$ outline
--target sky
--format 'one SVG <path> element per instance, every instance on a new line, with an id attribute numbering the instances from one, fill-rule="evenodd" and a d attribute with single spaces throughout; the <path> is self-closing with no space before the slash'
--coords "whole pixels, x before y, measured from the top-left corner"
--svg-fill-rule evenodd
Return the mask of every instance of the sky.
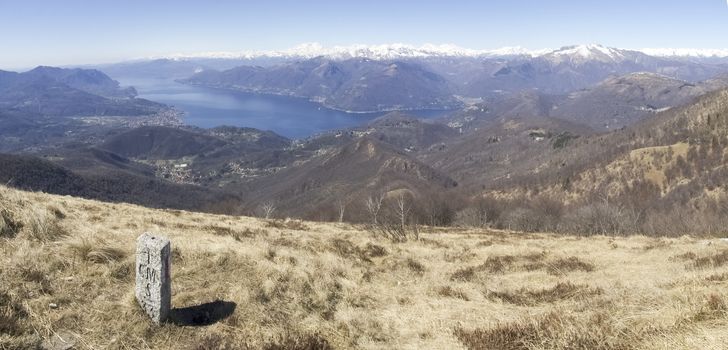
<path id="1" fill-rule="evenodd" d="M 341 45 L 402 43 L 420 45 L 427 43 L 452 44 L 471 49 L 493 49 L 506 46 L 520 46 L 531 49 L 557 48 L 565 45 L 595 43 L 622 48 L 728 48 L 728 4 L 723 0 L 502 0 L 495 1 L 367 0 L 350 1 L 314 0 L 217 1 L 165 0 L 0 0 L 0 69 L 27 67 L 38 65 L 65 65 L 114 62 L 136 58 L 169 54 L 211 51 L 246 51 L 287 49 L 302 43 L 317 42 L 327 46 Z"/>

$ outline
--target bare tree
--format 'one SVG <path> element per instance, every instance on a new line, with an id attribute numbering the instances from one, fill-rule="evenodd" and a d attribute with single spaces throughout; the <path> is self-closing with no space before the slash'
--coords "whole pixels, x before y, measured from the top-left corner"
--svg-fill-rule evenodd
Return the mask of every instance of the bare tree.
<path id="1" fill-rule="evenodd" d="M 455 219 L 456 213 L 451 203 L 453 201 L 452 197 L 448 197 L 439 193 L 432 193 L 412 204 L 413 209 L 412 210 L 411 219 L 432 226 L 450 226 Z"/>
<path id="2" fill-rule="evenodd" d="M 277 209 L 277 208 L 274 202 L 270 201 L 263 203 L 260 208 L 261 217 L 262 216 L 266 219 L 270 219 L 273 215 Z"/>
<path id="3" fill-rule="evenodd" d="M 402 231 L 405 231 L 407 223 L 411 209 L 411 206 L 408 201 L 404 194 L 400 194 L 397 199 L 396 204 L 396 215 L 399 220 L 399 223 Z"/>
<path id="4" fill-rule="evenodd" d="M 369 215 L 371 219 L 372 225 L 377 225 L 379 220 L 379 215 L 382 208 L 382 205 L 385 197 L 383 193 L 381 193 L 368 197 L 366 201 L 366 208 Z"/>
<path id="5" fill-rule="evenodd" d="M 336 205 L 338 210 L 338 222 L 340 222 L 340 223 L 344 221 L 344 217 L 347 205 L 348 205 L 348 201 L 345 199 L 339 199 L 336 201 Z"/>
<path id="6" fill-rule="evenodd" d="M 487 227 L 489 218 L 488 211 L 484 208 L 480 206 L 472 206 L 464 209 L 457 213 L 457 217 L 456 221 L 460 224 L 473 227 L 483 228 Z"/>
<path id="7" fill-rule="evenodd" d="M 415 239 L 419 239 L 416 228 L 410 233 L 408 223 L 410 222 L 411 204 L 406 196 L 402 194 L 395 199 L 390 201 L 385 201 L 383 195 L 375 196 L 370 197 L 367 201 L 367 209 L 372 217 L 372 221 L 377 223 L 370 226 L 374 233 L 387 238 L 395 242 L 406 242 L 410 234 L 414 235 Z"/>
<path id="8" fill-rule="evenodd" d="M 485 203 L 485 200 L 479 200 L 475 209 L 475 222 L 478 227 L 485 227 L 488 225 L 489 215 L 489 211 Z"/>

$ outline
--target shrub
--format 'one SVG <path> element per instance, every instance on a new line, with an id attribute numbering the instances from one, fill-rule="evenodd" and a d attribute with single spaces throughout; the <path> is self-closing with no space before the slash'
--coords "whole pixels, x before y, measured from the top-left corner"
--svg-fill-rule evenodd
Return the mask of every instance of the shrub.
<path id="1" fill-rule="evenodd" d="M 637 219 L 633 212 L 608 203 L 593 203 L 578 207 L 565 215 L 564 219 L 559 227 L 559 231 L 575 234 L 584 235 L 618 235 L 630 233 L 636 233 L 639 229 L 637 225 Z"/>
<path id="2" fill-rule="evenodd" d="M 369 227 L 370 231 L 376 235 L 390 240 L 391 241 L 397 243 L 402 243 L 407 242 L 409 238 L 419 239 L 419 233 L 416 226 L 404 225 L 404 226 L 399 223 L 392 221 L 385 221 L 384 219 L 375 225 Z"/>
<path id="3" fill-rule="evenodd" d="M 539 231 L 540 227 L 539 222 L 535 214 L 531 209 L 525 208 L 517 208 L 512 211 L 506 214 L 503 220 L 504 226 L 511 230 L 515 230 L 527 232 L 532 232 Z"/>

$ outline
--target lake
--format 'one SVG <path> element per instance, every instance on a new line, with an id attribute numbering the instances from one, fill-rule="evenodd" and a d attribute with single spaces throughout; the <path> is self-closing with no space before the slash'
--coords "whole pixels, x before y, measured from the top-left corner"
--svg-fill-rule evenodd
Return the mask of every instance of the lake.
<path id="1" fill-rule="evenodd" d="M 290 138 L 303 138 L 320 132 L 362 125 L 386 113 L 349 113 L 325 108 L 318 104 L 302 98 L 249 93 L 216 89 L 185 85 L 169 80 L 116 78 L 124 86 L 135 86 L 140 97 L 172 106 L 185 112 L 184 121 L 188 124 L 205 128 L 209 128 L 224 125 L 270 130 Z M 428 119 L 444 115 L 448 111 L 436 110 L 406 111 L 418 117 Z"/>

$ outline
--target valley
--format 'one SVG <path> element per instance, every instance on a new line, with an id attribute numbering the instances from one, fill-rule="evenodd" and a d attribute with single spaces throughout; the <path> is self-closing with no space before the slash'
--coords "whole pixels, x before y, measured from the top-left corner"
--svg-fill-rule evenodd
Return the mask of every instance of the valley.
<path id="1" fill-rule="evenodd" d="M 126 86 L 135 86 L 141 97 L 173 106 L 184 112 L 183 119 L 186 124 L 204 128 L 212 128 L 220 126 L 230 126 L 247 127 L 273 131 L 288 138 L 304 138 L 328 131 L 355 127 L 366 123 L 386 113 L 387 112 L 354 113 L 327 108 L 316 102 L 297 97 L 223 90 L 182 84 L 169 79 L 138 79 L 126 77 L 118 77 L 119 81 Z M 439 117 L 450 112 L 445 110 L 412 110 L 407 112 L 424 119 Z"/>
<path id="2" fill-rule="evenodd" d="M 416 1 L 137 1 L 0 1 L 0 327 L 0 350 L 391 350 L 683 350 L 728 348 L 728 52 L 726 1 Z"/>
<path id="3" fill-rule="evenodd" d="M 16 106 L 3 109 L 5 149 L 13 166 L 0 171 L 0 180 L 23 188 L 159 207 L 258 216 L 263 207 L 275 208 L 274 216 L 364 223 L 370 220 L 366 203 L 378 197 L 389 212 L 398 198 L 409 202 L 408 223 L 434 226 L 473 225 L 536 231 L 672 234 L 687 230 L 687 224 L 655 225 L 674 211 L 701 210 L 701 224 L 692 224 L 691 230 L 709 233 L 720 229 L 724 197 L 721 177 L 722 121 L 727 111 L 721 105 L 724 95 L 715 92 L 728 87 L 728 68 L 720 62 L 653 57 L 640 52 L 589 45 L 567 47 L 532 56 L 526 53 L 488 54 L 483 56 L 250 58 L 239 67 L 236 60 L 162 60 L 103 66 L 119 81 L 97 70 L 38 68 L 28 73 L 6 75 L 5 85 L 13 87 L 25 79 L 34 83 L 28 99 L 49 84 L 64 84 L 65 93 L 90 94 L 91 100 L 80 100 L 73 111 L 53 99 L 38 100 L 37 111 Z M 114 110 L 83 110 L 91 101 L 105 109 L 123 104 L 137 106 L 128 113 L 141 115 L 111 116 Z M 661 152 L 662 159 L 640 150 L 688 144 L 685 153 Z M 395 108 L 395 112 L 347 113 L 324 107 L 351 108 L 363 111 Z M 49 173 L 24 176 L 39 161 Z M 691 189 L 709 182 L 712 192 L 696 193 Z M 695 154 L 716 154 L 711 160 L 697 161 Z M 73 186 L 48 186 L 48 179 Z M 409 110 L 427 106 L 450 110 Z M 104 186 L 129 189 L 124 191 L 103 190 Z M 639 163 L 645 157 L 654 157 L 649 165 Z M 33 123 L 43 129 L 18 126 Z"/>

